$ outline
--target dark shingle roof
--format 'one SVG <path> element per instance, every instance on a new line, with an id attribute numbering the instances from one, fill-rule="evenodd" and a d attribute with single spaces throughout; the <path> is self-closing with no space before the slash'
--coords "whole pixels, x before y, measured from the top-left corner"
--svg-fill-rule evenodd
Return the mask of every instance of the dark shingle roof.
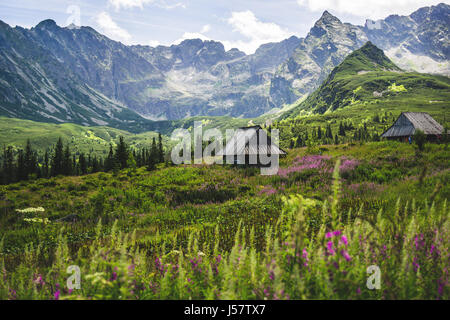
<path id="1" fill-rule="evenodd" d="M 443 133 L 443 127 L 427 113 L 423 112 L 406 112 L 401 114 L 394 124 L 384 133 L 383 133 L 381 137 L 399 137 L 413 135 L 416 130 L 421 130 L 427 135 L 439 135 Z"/>

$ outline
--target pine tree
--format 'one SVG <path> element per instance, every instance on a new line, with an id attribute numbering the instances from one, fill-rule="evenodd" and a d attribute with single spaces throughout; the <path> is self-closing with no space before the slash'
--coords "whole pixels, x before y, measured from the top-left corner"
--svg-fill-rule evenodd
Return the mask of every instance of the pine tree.
<path id="1" fill-rule="evenodd" d="M 69 145 L 66 145 L 64 152 L 63 161 L 63 174 L 68 176 L 72 174 L 72 158 L 70 150 Z"/>
<path id="2" fill-rule="evenodd" d="M 296 147 L 298 147 L 298 148 L 303 146 L 303 143 L 302 138 L 303 137 L 299 136 L 298 135 L 296 143 Z"/>
<path id="3" fill-rule="evenodd" d="M 92 173 L 95 173 L 100 171 L 99 161 L 98 160 L 96 156 L 94 156 L 92 160 Z"/>
<path id="4" fill-rule="evenodd" d="M 73 154 L 72 157 L 72 166 L 73 170 L 72 174 L 77 176 L 78 174 L 79 176 L 79 172 L 76 160 L 76 154 Z"/>
<path id="5" fill-rule="evenodd" d="M 159 159 L 159 163 L 163 163 L 164 161 L 164 153 L 162 141 L 162 136 L 160 132 L 158 135 L 158 143 Z"/>
<path id="6" fill-rule="evenodd" d="M 330 124 L 327 125 L 326 134 L 326 138 L 333 139 L 333 136 L 331 126 Z"/>
<path id="7" fill-rule="evenodd" d="M 150 171 L 154 170 L 156 166 L 156 164 L 158 160 L 158 149 L 156 144 L 156 140 L 157 139 L 153 138 L 152 145 L 151 147 L 147 165 L 147 169 Z"/>
<path id="8" fill-rule="evenodd" d="M 46 149 L 44 157 L 44 161 L 42 175 L 45 179 L 46 178 L 49 176 L 49 157 L 48 152 Z"/>
<path id="9" fill-rule="evenodd" d="M 15 181 L 15 169 L 14 154 L 13 147 L 11 146 L 5 147 L 4 148 L 3 165 L 4 179 L 4 183 L 7 184 L 11 183 Z"/>
<path id="10" fill-rule="evenodd" d="M 27 141 L 24 157 L 24 171 L 25 179 L 28 179 L 29 176 L 37 173 L 37 167 L 38 169 L 37 162 L 37 158 L 35 153 L 32 149 L 31 144 L 29 138 Z"/>
<path id="11" fill-rule="evenodd" d="M 129 156 L 129 152 L 128 147 L 124 140 L 124 136 L 120 136 L 119 139 L 119 143 L 117 146 L 115 155 L 115 159 L 120 169 L 124 169 L 127 168 L 127 163 Z"/>
<path id="12" fill-rule="evenodd" d="M 106 172 L 113 170 L 113 169 L 115 165 L 115 159 L 114 155 L 113 148 L 112 144 L 110 144 L 110 148 L 108 156 L 105 161 L 104 167 L 105 165 L 105 171 L 108 171 Z"/>
<path id="13" fill-rule="evenodd" d="M 345 129 L 344 124 L 343 126 L 342 120 L 339 125 L 339 133 L 337 133 L 341 136 L 346 136 Z"/>
<path id="14" fill-rule="evenodd" d="M 17 171 L 16 176 L 18 181 L 25 180 L 27 177 L 26 168 L 24 152 L 21 148 L 18 152 L 17 167 Z"/>
<path id="15" fill-rule="evenodd" d="M 86 159 L 84 153 L 80 153 L 78 161 L 79 171 L 81 175 L 84 175 L 88 173 L 88 165 L 86 161 Z"/>
<path id="16" fill-rule="evenodd" d="M 51 174 L 52 176 L 56 176 L 64 173 L 63 164 L 64 153 L 63 148 L 63 143 L 61 138 L 59 138 L 55 148 L 51 166 Z"/>

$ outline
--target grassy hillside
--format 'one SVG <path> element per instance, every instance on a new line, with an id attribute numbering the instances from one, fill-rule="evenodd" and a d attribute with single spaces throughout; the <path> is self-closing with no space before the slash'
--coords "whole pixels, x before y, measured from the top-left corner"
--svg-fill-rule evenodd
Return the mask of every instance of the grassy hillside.
<path id="1" fill-rule="evenodd" d="M 126 140 L 130 145 L 138 147 L 146 146 L 150 145 L 152 138 L 158 135 L 156 132 L 148 132 L 139 134 L 135 134 L 122 130 L 102 126 L 86 127 L 74 124 L 67 123 L 63 124 L 55 124 L 36 122 L 18 119 L 0 117 L 0 145 L 12 145 L 18 148 L 24 148 L 27 139 L 29 139 L 36 150 L 41 153 L 46 149 L 52 147 L 57 141 L 59 137 L 62 137 L 64 143 L 68 143 L 72 151 L 88 153 L 93 153 L 102 156 L 106 155 L 109 149 L 109 143 L 115 145 L 118 140 L 119 136 L 124 136 Z"/>
<path id="2" fill-rule="evenodd" d="M 369 43 L 350 55 L 337 67 L 317 90 L 296 106 L 281 116 L 280 120 L 275 125 L 281 132 L 281 145 L 285 148 L 296 144 L 301 138 L 305 144 L 305 135 L 309 134 L 309 142 L 322 144 L 349 142 L 355 141 L 354 136 L 363 128 L 368 137 L 363 140 L 370 140 L 382 134 L 396 119 L 403 112 L 428 112 L 440 123 L 445 127 L 450 128 L 450 79 L 446 77 L 415 73 L 403 72 L 388 59 L 381 50 Z M 318 139 L 316 132 L 320 126 L 323 131 L 328 125 L 331 129 L 333 138 Z M 339 134 L 339 129 L 342 123 L 346 124 L 345 135 Z"/>
<path id="3" fill-rule="evenodd" d="M 283 116 L 284 119 L 314 114 L 326 114 L 344 108 L 350 109 L 364 107 L 370 108 L 374 112 L 382 108 L 394 112 L 398 110 L 407 111 L 413 111 L 417 110 L 426 111 L 430 105 L 435 109 L 448 110 L 450 98 L 450 79 L 446 77 L 407 72 L 403 72 L 388 59 L 381 50 L 369 43 L 350 55 L 337 67 L 333 71 L 320 87 L 304 101 Z"/>
<path id="4" fill-rule="evenodd" d="M 105 156 L 108 152 L 110 142 L 114 146 L 118 140 L 119 136 L 124 136 L 126 141 L 130 146 L 140 148 L 149 146 L 153 137 L 157 137 L 159 131 L 163 134 L 163 141 L 165 145 L 170 147 L 173 143 L 170 139 L 172 131 L 178 128 L 182 128 L 193 132 L 194 122 L 198 121 L 203 124 L 203 130 L 216 128 L 222 131 L 255 124 L 262 124 L 267 119 L 263 117 L 255 119 L 239 119 L 228 117 L 194 117 L 186 119 L 174 121 L 161 121 L 152 123 L 152 129 L 156 130 L 136 134 L 127 131 L 104 126 L 83 126 L 69 123 L 59 124 L 47 123 L 11 118 L 0 117 L 0 146 L 7 145 L 12 145 L 18 148 L 23 148 L 26 144 L 27 139 L 30 139 L 33 146 L 39 153 L 43 153 L 44 150 L 53 146 L 57 141 L 59 137 L 62 137 L 64 142 L 69 143 L 70 149 L 76 152 L 92 153 L 101 156 Z"/>

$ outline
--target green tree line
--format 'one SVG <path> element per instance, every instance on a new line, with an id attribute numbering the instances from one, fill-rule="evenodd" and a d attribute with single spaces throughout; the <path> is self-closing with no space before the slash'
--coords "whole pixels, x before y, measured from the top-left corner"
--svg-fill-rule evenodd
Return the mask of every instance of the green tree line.
<path id="1" fill-rule="evenodd" d="M 131 148 L 125 141 L 123 136 L 119 136 L 119 141 L 115 149 L 111 143 L 108 156 L 105 158 L 90 154 L 81 153 L 77 155 L 71 151 L 68 144 L 64 145 L 62 138 L 59 138 L 56 144 L 50 151 L 46 150 L 44 155 L 39 157 L 37 152 L 33 149 L 29 139 L 27 142 L 25 148 L 16 150 L 13 146 L 4 146 L 1 158 L 0 179 L 0 184 L 8 184 L 20 181 L 41 178 L 47 178 L 61 175 L 70 176 L 84 175 L 90 173 L 114 171 L 132 167 L 141 167 L 145 166 L 150 170 L 154 170 L 157 164 L 164 162 L 165 155 L 162 140 L 161 134 L 158 135 L 158 142 L 154 137 L 150 146 L 139 149 Z"/>

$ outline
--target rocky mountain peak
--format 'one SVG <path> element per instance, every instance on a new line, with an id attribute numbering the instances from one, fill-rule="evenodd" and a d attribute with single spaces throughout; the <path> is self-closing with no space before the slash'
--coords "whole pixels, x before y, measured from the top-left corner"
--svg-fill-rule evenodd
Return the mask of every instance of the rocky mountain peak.
<path id="1" fill-rule="evenodd" d="M 335 24 L 342 24 L 342 22 L 336 17 L 329 12 L 330 11 L 325 10 L 322 15 L 321 17 L 316 23 L 317 26 L 329 26 Z"/>
<path id="2" fill-rule="evenodd" d="M 58 27 L 55 21 L 51 19 L 41 21 L 39 24 L 36 25 L 35 29 L 44 30 L 49 30 L 54 29 Z"/>

